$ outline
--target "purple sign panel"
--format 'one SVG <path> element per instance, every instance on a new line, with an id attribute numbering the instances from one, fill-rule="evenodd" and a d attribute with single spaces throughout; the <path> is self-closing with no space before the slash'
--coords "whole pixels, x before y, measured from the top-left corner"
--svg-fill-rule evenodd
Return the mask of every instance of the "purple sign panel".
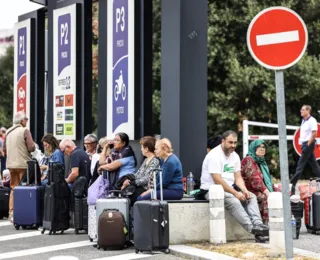
<path id="1" fill-rule="evenodd" d="M 113 90 L 113 108 L 112 106 L 113 114 L 112 131 L 114 131 L 117 127 L 123 123 L 128 122 L 128 54 L 128 0 L 114 0 L 113 3 L 113 72 L 112 76 Z"/>
<path id="2" fill-rule="evenodd" d="M 66 67 L 71 65 L 71 16 L 69 12 L 68 14 L 62 15 L 58 17 L 58 53 L 59 57 L 58 58 L 58 75 L 60 75 L 61 71 Z"/>
<path id="3" fill-rule="evenodd" d="M 17 65 L 17 83 L 16 81 L 17 87 L 17 108 L 16 106 L 17 111 L 23 111 L 27 113 L 26 105 L 27 89 L 27 27 L 23 27 L 19 29 L 18 30 L 18 37 L 17 42 L 18 46 L 15 47 L 18 49 L 17 53 L 18 58 Z"/>

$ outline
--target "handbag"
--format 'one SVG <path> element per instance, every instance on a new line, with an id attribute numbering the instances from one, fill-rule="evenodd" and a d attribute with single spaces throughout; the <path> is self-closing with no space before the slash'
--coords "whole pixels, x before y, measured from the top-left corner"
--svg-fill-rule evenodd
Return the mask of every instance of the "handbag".
<path id="1" fill-rule="evenodd" d="M 77 181 L 74 181 L 73 188 L 74 197 L 79 198 L 83 198 L 87 197 L 88 187 L 88 182 L 86 177 L 82 176 L 80 176 L 80 177 L 75 180 Z"/>
<path id="2" fill-rule="evenodd" d="M 105 198 L 107 194 L 107 192 L 109 188 L 109 181 L 106 179 L 101 175 L 100 175 L 93 184 L 89 187 L 88 192 L 88 196 L 87 201 L 89 205 L 95 205 L 97 200 L 101 198 Z"/>

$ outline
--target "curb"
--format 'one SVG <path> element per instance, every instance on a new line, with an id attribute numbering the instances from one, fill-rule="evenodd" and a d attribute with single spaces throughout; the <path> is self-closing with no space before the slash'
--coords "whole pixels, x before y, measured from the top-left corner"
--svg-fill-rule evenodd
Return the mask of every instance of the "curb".
<path id="1" fill-rule="evenodd" d="M 218 253 L 213 252 L 200 249 L 189 246 L 181 245 L 172 245 L 171 244 L 170 249 L 171 254 L 181 257 L 187 257 L 193 260 L 238 260 L 240 259 L 236 258 Z"/>

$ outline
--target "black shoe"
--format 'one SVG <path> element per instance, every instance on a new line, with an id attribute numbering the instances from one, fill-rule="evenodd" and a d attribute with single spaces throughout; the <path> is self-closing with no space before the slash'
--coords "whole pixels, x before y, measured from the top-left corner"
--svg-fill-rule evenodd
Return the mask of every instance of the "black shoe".
<path id="1" fill-rule="evenodd" d="M 256 236 L 264 236 L 268 237 L 269 235 L 269 227 L 263 224 L 259 224 L 261 225 L 256 225 L 253 227 L 251 232 Z"/>
<path id="2" fill-rule="evenodd" d="M 295 186 L 296 185 L 292 185 L 291 190 L 291 196 L 294 195 L 295 195 L 295 189 L 296 191 Z"/>
<path id="3" fill-rule="evenodd" d="M 267 236 L 265 236 L 255 235 L 255 241 L 259 243 L 267 243 L 265 242 L 269 241 L 269 237 Z"/>

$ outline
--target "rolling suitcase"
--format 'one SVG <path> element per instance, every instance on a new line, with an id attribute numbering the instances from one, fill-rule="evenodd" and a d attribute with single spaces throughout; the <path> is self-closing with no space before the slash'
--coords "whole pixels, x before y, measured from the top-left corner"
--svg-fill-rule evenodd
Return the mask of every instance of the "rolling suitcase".
<path id="1" fill-rule="evenodd" d="M 59 173 L 55 173 L 55 169 L 61 169 L 61 163 L 57 163 L 49 162 L 48 180 L 48 184 L 46 185 L 44 199 L 44 208 L 43 227 L 42 234 L 47 230 L 49 230 L 49 235 L 54 234 L 58 231 L 62 233 L 70 227 L 70 212 L 69 214 L 70 206 L 70 198 L 71 192 L 65 180 L 56 178 Z M 54 182 L 53 180 L 58 180 L 58 182 Z M 56 165 L 60 164 L 60 166 Z"/>
<path id="2" fill-rule="evenodd" d="M 170 253 L 169 246 L 169 214 L 168 203 L 165 201 L 163 201 L 162 180 L 162 173 L 161 169 L 159 169 L 154 171 L 153 175 L 154 183 L 154 188 L 151 201 L 138 201 L 134 204 L 133 211 L 134 246 L 137 253 L 144 251 L 149 251 L 152 255 L 154 251 L 163 251 L 166 253 Z M 160 190 L 161 200 L 157 202 L 156 183 L 156 173 L 159 172 Z"/>
<path id="3" fill-rule="evenodd" d="M 71 217 L 71 221 L 70 226 L 74 228 L 75 230 L 75 234 L 79 234 L 79 231 L 83 230 L 88 233 L 88 209 L 87 198 L 74 198 L 72 202 Z"/>
<path id="4" fill-rule="evenodd" d="M 30 228 L 38 228 L 42 225 L 43 213 L 43 202 L 44 190 L 42 186 L 37 186 L 41 183 L 38 183 L 38 176 L 39 172 L 37 170 L 38 163 L 33 160 L 28 162 L 28 166 L 26 176 L 27 180 L 26 185 L 28 186 L 17 186 L 14 190 L 14 209 L 13 214 L 14 225 L 17 230 L 19 230 L 21 225 L 22 229 Z M 34 175 L 35 186 L 30 181 L 30 170 L 34 170 L 33 177 Z M 32 166 L 29 164 L 35 164 Z"/>
<path id="5" fill-rule="evenodd" d="M 96 209 L 96 205 L 89 205 L 88 208 L 88 234 L 90 242 L 92 242 L 97 239 L 97 222 Z"/>
<path id="6" fill-rule="evenodd" d="M 106 210 L 110 210 L 119 211 L 124 217 L 124 221 L 129 224 L 130 217 L 129 216 L 129 212 L 130 200 L 127 198 L 123 198 L 114 196 L 113 194 L 121 191 L 109 191 L 111 194 L 108 198 L 104 199 L 98 199 L 96 205 L 97 228 L 97 246 L 98 250 L 101 246 L 99 245 L 105 245 L 110 243 L 107 241 L 103 241 L 104 237 L 100 238 L 100 234 L 104 233 L 105 232 L 109 232 L 110 227 L 109 226 L 103 227 L 99 226 L 99 220 L 102 213 Z M 130 237 L 130 233 L 127 225 L 126 230 L 125 242 L 129 244 Z M 120 248 L 122 246 L 118 245 L 120 246 L 115 246 Z"/>
<path id="7" fill-rule="evenodd" d="M 5 187 L 1 186 L 0 189 L 0 219 L 5 218 L 3 217 L 8 218 L 9 206 L 10 190 L 12 189 Z"/>
<path id="8" fill-rule="evenodd" d="M 311 194 L 306 198 L 304 202 L 305 204 L 305 222 L 307 229 L 308 232 L 314 234 L 319 234 L 320 232 L 320 179 L 318 178 L 311 178 L 309 183 L 309 187 L 311 187 L 313 179 L 314 180 L 316 180 L 316 192 L 314 192 L 311 196 Z"/>
<path id="9" fill-rule="evenodd" d="M 88 206 L 87 202 L 88 188 L 88 182 L 87 178 L 88 177 L 81 176 L 74 182 L 73 187 L 73 191 L 71 195 L 71 208 L 70 212 L 71 216 L 71 221 L 70 226 L 74 228 L 77 235 L 82 230 L 87 233 L 88 231 Z M 86 176 L 87 176 L 87 161 L 85 161 L 85 166 Z"/>

